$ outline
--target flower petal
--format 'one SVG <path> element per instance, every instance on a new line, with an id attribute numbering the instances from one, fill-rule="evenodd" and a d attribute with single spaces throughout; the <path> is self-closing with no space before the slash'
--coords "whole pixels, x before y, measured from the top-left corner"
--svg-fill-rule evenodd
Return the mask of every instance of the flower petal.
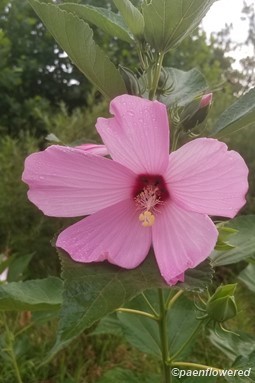
<path id="1" fill-rule="evenodd" d="M 168 164 L 169 144 L 169 132 L 167 112 L 165 105 L 155 101 L 146 100 L 139 97 L 127 95 L 122 95 L 114 99 L 110 105 L 110 111 L 115 117 L 108 119 L 102 118 L 98 118 L 96 127 L 109 151 L 112 158 L 137 173 L 144 173 L 159 174 L 166 169 Z"/>
<path id="2" fill-rule="evenodd" d="M 246 202 L 245 198 L 248 188 L 248 169 L 242 157 L 236 151 L 228 151 L 226 145 L 215 139 L 201 138 L 192 141 L 170 154 L 169 165 L 166 176 L 166 180 L 168 184 L 172 200 L 185 209 L 201 213 L 218 216 L 234 217 L 240 209 Z"/>
<path id="3" fill-rule="evenodd" d="M 181 208 L 171 201 L 165 205 L 157 216 L 154 224 L 152 228 L 152 240 L 156 258 L 162 276 L 168 284 L 175 284 L 179 280 L 183 281 L 183 274 L 187 269 L 195 267 L 210 255 L 217 241 L 218 232 L 215 226 L 209 217 L 203 214 L 186 211 Z"/>
<path id="4" fill-rule="evenodd" d="M 91 144 L 84 144 L 74 147 L 77 149 L 83 150 L 88 153 L 90 153 L 96 155 L 107 156 L 109 153 L 105 145 Z"/>
<path id="5" fill-rule="evenodd" d="M 29 186 L 28 198 L 47 215 L 61 217 L 72 217 L 90 214 L 116 203 L 129 198 L 132 193 L 132 189 L 134 182 L 134 175 L 130 170 L 119 164 L 109 159 L 91 154 L 79 149 L 61 146 L 50 146 L 44 151 L 32 154 L 25 160 L 25 168 L 22 178 Z"/>
<path id="6" fill-rule="evenodd" d="M 97 262 L 107 260 L 111 263 L 129 269 L 134 268 L 140 264 L 148 254 L 151 244 L 151 229 L 142 227 L 139 221 L 137 212 L 132 200 L 127 200 L 102 210 L 90 216 L 71 226 L 62 232 L 57 239 L 56 246 L 61 248 L 68 252 L 75 261 L 87 263 L 88 262 Z"/>

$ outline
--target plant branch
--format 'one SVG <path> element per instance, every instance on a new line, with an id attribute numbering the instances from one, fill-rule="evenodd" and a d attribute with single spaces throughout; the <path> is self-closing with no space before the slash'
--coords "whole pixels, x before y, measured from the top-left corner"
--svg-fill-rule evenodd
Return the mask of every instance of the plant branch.
<path id="1" fill-rule="evenodd" d="M 167 310 L 169 310 L 176 301 L 184 292 L 184 290 L 180 290 L 172 297 L 170 294 L 165 304 L 166 311 Z"/>
<path id="2" fill-rule="evenodd" d="M 143 311 L 137 310 L 126 308 L 119 308 L 115 311 L 122 313 L 126 313 L 138 315 L 144 316 L 151 319 L 158 321 L 159 320 L 157 316 L 154 315 Z"/>

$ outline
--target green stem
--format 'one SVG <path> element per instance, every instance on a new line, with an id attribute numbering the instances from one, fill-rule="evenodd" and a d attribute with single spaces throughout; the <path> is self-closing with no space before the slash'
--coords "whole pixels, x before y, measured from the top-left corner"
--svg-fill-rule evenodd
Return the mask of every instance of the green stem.
<path id="1" fill-rule="evenodd" d="M 8 343 L 8 347 L 6 350 L 8 353 L 11 359 L 11 360 L 18 383 L 23 383 L 21 377 L 19 369 L 17 362 L 15 353 L 13 349 L 13 344 L 12 335 L 7 324 L 6 318 L 4 312 L 3 314 L 4 324 L 7 336 Z"/>
<path id="2" fill-rule="evenodd" d="M 214 367 L 206 365 L 194 363 L 188 362 L 172 362 L 171 365 L 173 367 L 188 367 L 196 369 L 209 369 L 220 372 L 225 370 Z"/>
<path id="3" fill-rule="evenodd" d="M 152 100 L 155 98 L 156 93 L 160 77 L 163 61 L 164 57 L 164 53 L 163 52 L 159 52 L 158 57 L 157 64 L 156 62 L 156 67 L 153 80 L 152 86 L 149 93 L 149 99 Z"/>
<path id="4" fill-rule="evenodd" d="M 169 353 L 168 350 L 168 344 L 167 323 L 167 311 L 165 307 L 165 303 L 164 299 L 163 290 L 158 288 L 159 300 L 160 314 L 160 318 L 158 322 L 161 342 L 162 356 L 162 367 L 164 379 L 164 383 L 171 383 L 171 368 L 168 364 L 167 362 Z"/>
<path id="5" fill-rule="evenodd" d="M 158 321 L 159 319 L 158 317 L 152 314 L 142 311 L 132 309 L 124 308 L 119 308 L 115 311 L 122 313 L 120 312 L 124 313 L 128 313 L 138 315 L 144 316 L 151 319 Z"/>
<path id="6" fill-rule="evenodd" d="M 183 290 L 179 290 L 174 296 L 169 295 L 169 296 L 166 302 L 165 306 L 166 310 L 169 310 L 176 301 L 184 292 Z"/>

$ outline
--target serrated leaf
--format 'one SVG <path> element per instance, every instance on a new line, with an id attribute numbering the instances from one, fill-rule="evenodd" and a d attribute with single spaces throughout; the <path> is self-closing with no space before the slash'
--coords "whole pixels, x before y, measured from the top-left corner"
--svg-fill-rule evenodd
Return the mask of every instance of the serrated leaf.
<path id="1" fill-rule="evenodd" d="M 211 263 L 209 259 L 206 259 L 206 260 L 199 264 L 196 268 L 187 270 L 185 273 L 185 278 L 183 283 L 178 283 L 176 286 L 182 289 L 195 292 L 202 292 L 211 284 L 213 276 L 214 271 L 212 267 Z"/>
<path id="2" fill-rule="evenodd" d="M 147 2 L 143 2 L 142 8 L 145 22 L 145 28 L 144 32 L 146 41 L 158 52 L 166 52 L 177 45 L 197 27 L 211 6 L 216 0 L 151 0 Z"/>
<path id="3" fill-rule="evenodd" d="M 124 41 L 131 43 L 133 40 L 121 16 L 113 12 L 108 9 L 86 5 L 70 3 L 59 4 L 60 9 L 62 9 L 74 14 L 85 21 L 94 25 L 101 29 L 105 32 Z"/>
<path id="4" fill-rule="evenodd" d="M 186 341 L 191 335 L 196 333 L 200 326 L 200 321 L 196 319 L 197 315 L 193 302 L 182 296 L 175 302 L 168 314 L 167 319 L 169 349 L 172 355 L 183 348 L 182 352 L 179 354 L 182 356 L 187 354 L 187 349 L 183 347 Z M 159 359 L 162 359 L 161 350 L 161 343 L 158 324 L 149 318 L 142 316 L 129 314 L 121 311 L 118 315 L 124 335 L 129 342 L 143 352 L 153 355 Z M 142 296 L 140 295 L 133 300 L 128 306 L 130 308 L 139 310 L 148 311 L 148 307 Z M 157 304 L 155 304 L 158 298 L 157 291 L 146 291 L 146 297 L 154 307 L 155 310 L 158 311 Z"/>
<path id="5" fill-rule="evenodd" d="M 240 216 L 228 222 L 225 226 L 233 229 L 237 230 L 237 233 L 229 238 L 229 244 L 234 248 L 226 251 L 213 251 L 211 258 L 213 267 L 231 264 L 247 259 L 255 254 L 255 215 L 248 215 L 246 216 Z"/>
<path id="6" fill-rule="evenodd" d="M 114 3 L 117 8 L 120 12 L 126 24 L 130 30 L 134 35 L 134 36 L 138 36 L 138 37 L 143 35 L 144 27 L 144 20 L 143 16 L 139 10 L 132 4 L 130 0 L 113 0 Z"/>
<path id="7" fill-rule="evenodd" d="M 238 276 L 238 279 L 244 283 L 248 288 L 250 290 L 255 293 L 255 265 L 254 263 L 250 263 Z"/>
<path id="8" fill-rule="evenodd" d="M 193 101 L 197 97 L 202 96 L 203 94 L 208 88 L 205 78 L 199 70 L 195 68 L 189 71 L 184 71 L 174 68 L 163 68 L 168 76 L 168 79 L 166 83 L 165 88 L 170 88 L 168 94 L 160 96 L 159 101 L 170 107 L 175 105 L 183 107 Z"/>
<path id="9" fill-rule="evenodd" d="M 64 286 L 63 304 L 61 314 L 57 340 L 46 361 L 75 338 L 87 328 L 91 327 L 95 322 L 117 309 L 145 290 L 153 288 L 169 288 L 161 276 L 154 257 L 151 253 L 140 266 L 132 270 L 128 270 L 117 267 L 106 262 L 86 264 L 74 262 L 68 255 L 61 251 L 60 256 L 62 261 Z M 210 283 L 212 275 L 212 270 L 208 261 L 200 265 L 195 269 L 187 270 L 185 274 L 185 283 L 178 284 L 174 287 L 186 288 L 190 290 L 201 291 Z"/>
<path id="10" fill-rule="evenodd" d="M 27 311 L 58 310 L 62 302 L 63 283 L 61 279 L 54 277 L 50 277 L 45 279 L 31 280 L 20 282 L 12 282 L 0 286 L 0 310 L 9 311 L 21 311 L 25 310 Z"/>
<path id="11" fill-rule="evenodd" d="M 243 96 L 242 96 L 233 104 L 222 113 L 216 123 L 214 129 L 210 132 L 210 136 L 220 138 L 222 138 L 253 124 L 254 126 L 255 116 L 255 87 L 248 92 Z"/>
<path id="12" fill-rule="evenodd" d="M 101 49 L 95 43 L 93 39 L 93 32 L 87 23 L 73 14 L 61 9 L 58 5 L 43 3 L 36 0 L 29 0 L 29 2 L 43 22 L 49 31 L 61 47 L 68 55 L 72 61 L 79 69 L 98 89 L 103 95 L 111 99 L 121 94 L 126 93 L 125 85 L 120 74 L 113 64 Z"/>

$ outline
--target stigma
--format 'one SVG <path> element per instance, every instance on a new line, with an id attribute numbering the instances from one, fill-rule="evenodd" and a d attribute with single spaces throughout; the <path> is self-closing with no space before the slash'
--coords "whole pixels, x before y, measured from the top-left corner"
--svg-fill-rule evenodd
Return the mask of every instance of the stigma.
<path id="1" fill-rule="evenodd" d="M 169 194 L 164 180 L 162 176 L 152 175 L 141 175 L 137 177 L 137 178 L 133 194 L 134 200 L 138 211 L 140 211 L 138 218 L 141 223 L 143 227 L 151 227 L 155 223 L 156 215 L 159 211 L 165 200 L 169 198 Z"/>

